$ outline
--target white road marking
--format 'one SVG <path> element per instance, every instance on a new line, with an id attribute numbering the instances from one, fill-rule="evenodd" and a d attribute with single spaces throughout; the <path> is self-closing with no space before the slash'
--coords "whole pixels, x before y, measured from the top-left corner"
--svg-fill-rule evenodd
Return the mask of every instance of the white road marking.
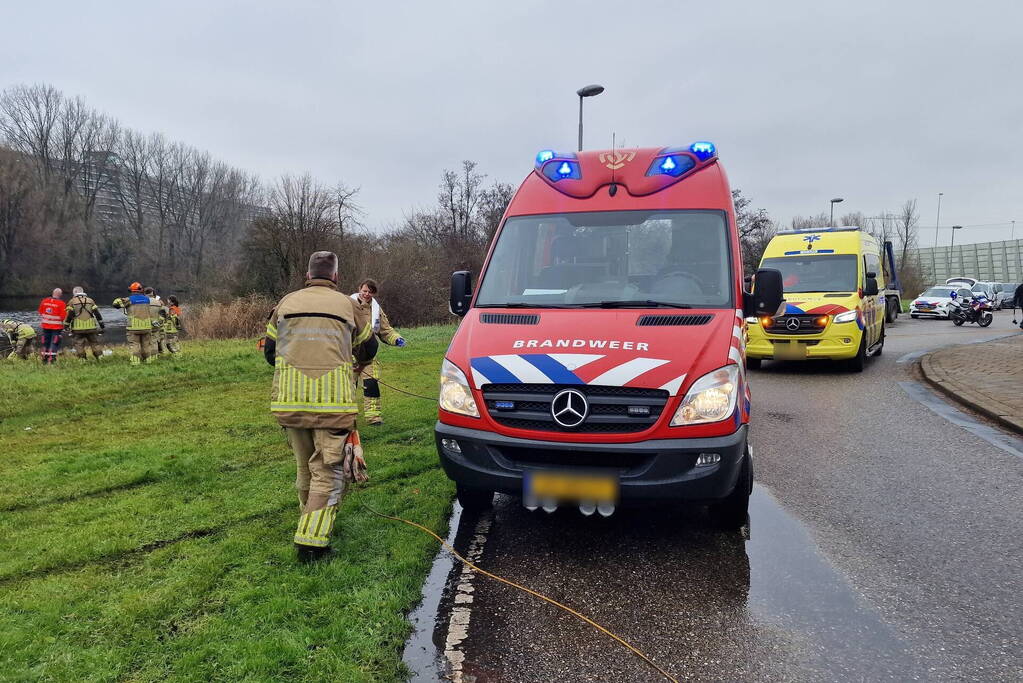
<path id="1" fill-rule="evenodd" d="M 459 578 L 449 620 L 448 630 L 445 638 L 444 655 L 449 665 L 450 680 L 459 683 L 463 680 L 462 666 L 466 655 L 459 647 L 467 637 L 470 623 L 474 589 L 473 581 L 476 575 L 471 568 L 463 563 Z M 482 555 L 491 525 L 491 517 L 485 516 L 479 519 L 474 530 L 474 536 L 465 554 L 465 558 L 476 565 Z"/>

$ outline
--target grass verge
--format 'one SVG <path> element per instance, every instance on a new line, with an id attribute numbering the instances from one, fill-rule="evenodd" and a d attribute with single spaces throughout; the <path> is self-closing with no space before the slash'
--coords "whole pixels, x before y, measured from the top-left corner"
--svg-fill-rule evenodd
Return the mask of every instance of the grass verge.
<path id="1" fill-rule="evenodd" d="M 432 433 L 436 404 L 383 389 L 385 427 L 362 429 L 372 481 L 347 496 L 339 516 L 335 559 L 320 566 L 296 564 L 290 538 L 297 518 L 293 456 L 268 410 L 271 371 L 251 342 L 190 342 L 181 356 L 130 369 L 122 352 L 101 364 L 64 359 L 56 368 L 30 363 L 0 363 L 0 438 L 5 447 L 0 469 L 0 662 L 4 680 L 294 680 L 391 681 L 405 677 L 399 654 L 409 628 L 404 615 L 414 604 L 437 546 L 428 536 L 363 511 L 360 502 L 442 529 L 454 490 L 437 465 Z M 409 330 L 407 348 L 383 350 L 383 380 L 427 396 L 434 394 L 439 364 L 453 328 L 429 327 Z"/>

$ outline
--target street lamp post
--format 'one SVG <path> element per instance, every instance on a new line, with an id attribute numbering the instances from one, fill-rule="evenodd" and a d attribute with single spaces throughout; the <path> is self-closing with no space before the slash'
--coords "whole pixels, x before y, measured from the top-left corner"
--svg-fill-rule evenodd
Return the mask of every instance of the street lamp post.
<path id="1" fill-rule="evenodd" d="M 578 151 L 582 151 L 583 147 L 583 99 L 601 94 L 605 89 L 603 86 L 594 84 L 583 87 L 576 91 L 579 98 L 579 111 L 578 134 Z"/>
<path id="2" fill-rule="evenodd" d="M 834 198 L 830 200 L 830 206 L 831 212 L 829 224 L 834 228 L 834 204 L 844 201 L 844 198 Z"/>
<path id="3" fill-rule="evenodd" d="M 954 249 L 954 243 L 955 231 L 964 228 L 960 225 L 953 225 L 951 229 L 952 230 L 951 237 L 950 251 L 949 256 L 949 264 L 948 269 L 950 273 L 952 266 L 952 261 Z"/>
<path id="4" fill-rule="evenodd" d="M 943 192 L 938 192 L 937 213 L 936 220 L 935 243 L 935 247 L 939 246 L 938 245 L 938 232 L 940 221 L 940 217 L 941 197 L 943 196 Z"/>

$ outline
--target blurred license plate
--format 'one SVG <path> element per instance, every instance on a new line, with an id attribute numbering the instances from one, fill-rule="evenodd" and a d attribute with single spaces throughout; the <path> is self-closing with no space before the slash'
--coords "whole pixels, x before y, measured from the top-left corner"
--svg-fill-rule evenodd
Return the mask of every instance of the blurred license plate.
<path id="1" fill-rule="evenodd" d="M 790 342 L 776 343 L 774 349 L 774 355 L 775 359 L 784 360 L 799 360 L 806 359 L 807 355 L 806 350 L 806 345 L 800 343 L 795 341 L 788 341 Z"/>
<path id="2" fill-rule="evenodd" d="M 522 485 L 525 499 L 542 500 L 546 499 L 580 501 L 605 502 L 618 500 L 618 479 L 613 476 L 598 474 L 572 474 L 556 472 L 526 471 Z"/>
<path id="3" fill-rule="evenodd" d="M 920 310 L 932 310 L 936 307 L 928 305 L 927 305 L 923 306 L 919 306 Z"/>

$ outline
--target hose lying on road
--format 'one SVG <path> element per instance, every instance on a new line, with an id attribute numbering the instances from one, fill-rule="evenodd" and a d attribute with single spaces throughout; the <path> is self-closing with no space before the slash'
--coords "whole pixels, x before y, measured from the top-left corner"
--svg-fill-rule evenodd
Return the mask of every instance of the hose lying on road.
<path id="1" fill-rule="evenodd" d="M 588 624 L 620 643 L 662 675 L 666 679 L 674 683 L 678 683 L 678 680 L 654 662 L 646 655 L 635 647 L 603 626 L 575 610 L 551 598 L 512 581 L 491 573 L 480 568 L 465 558 L 441 537 L 429 528 L 412 521 L 399 517 L 380 513 L 364 503 L 360 503 L 366 510 L 379 517 L 403 523 L 418 529 L 430 535 L 458 560 L 476 572 L 497 581 L 513 587 L 553 605 L 569 613 Z"/>

